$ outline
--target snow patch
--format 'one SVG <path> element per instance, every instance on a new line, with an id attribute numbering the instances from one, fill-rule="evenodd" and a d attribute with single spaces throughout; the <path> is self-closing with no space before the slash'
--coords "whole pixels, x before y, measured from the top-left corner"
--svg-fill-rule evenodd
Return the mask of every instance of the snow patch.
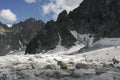
<path id="1" fill-rule="evenodd" d="M 87 46 L 91 46 L 93 43 L 95 38 L 94 38 L 92 34 L 79 34 L 78 37 L 78 41 L 82 43 Z"/>
<path id="2" fill-rule="evenodd" d="M 93 45 L 100 45 L 103 46 L 101 45 L 106 46 L 120 46 L 120 38 L 103 38 L 99 40 L 94 43 Z"/>
<path id="3" fill-rule="evenodd" d="M 82 44 L 76 44 L 76 45 L 71 47 L 71 48 L 67 50 L 65 54 L 69 54 L 77 52 L 82 48 L 85 46 Z"/>
<path id="4" fill-rule="evenodd" d="M 78 33 L 75 31 L 70 31 L 73 36 L 77 39 L 78 37 Z"/>

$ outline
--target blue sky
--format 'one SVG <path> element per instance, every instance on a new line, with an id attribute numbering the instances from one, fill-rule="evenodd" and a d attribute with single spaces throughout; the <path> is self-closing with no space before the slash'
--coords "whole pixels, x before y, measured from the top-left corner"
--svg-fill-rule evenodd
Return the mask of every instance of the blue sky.
<path id="1" fill-rule="evenodd" d="M 78 6 L 79 6 L 79 3 L 83 0 L 0 0 L 0 22 L 4 23 L 5 24 L 12 24 L 20 22 L 18 21 L 23 21 L 27 19 L 32 17 L 33 18 L 37 19 L 42 20 L 45 22 L 50 20 L 52 19 L 56 20 L 57 17 L 59 13 L 63 10 L 67 10 L 68 12 L 72 10 Z"/>

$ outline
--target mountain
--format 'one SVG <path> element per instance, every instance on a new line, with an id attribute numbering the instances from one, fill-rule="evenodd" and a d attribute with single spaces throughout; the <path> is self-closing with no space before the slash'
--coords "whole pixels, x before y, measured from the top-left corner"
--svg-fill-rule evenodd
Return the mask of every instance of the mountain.
<path id="1" fill-rule="evenodd" d="M 4 51 L 6 54 L 6 50 L 8 47 L 8 41 L 10 40 L 8 34 L 9 36 L 10 31 L 11 32 L 9 28 L 5 25 L 1 23 L 0 24 L 0 55 L 3 55 L 5 53 L 1 53 Z M 4 50 L 3 51 L 3 49 L 4 49 Z"/>
<path id="2" fill-rule="evenodd" d="M 49 50 L 54 49 L 58 44 L 61 39 L 61 45 L 65 46 L 66 48 L 70 48 L 74 43 L 76 40 L 74 37 L 67 28 L 68 27 L 58 27 L 58 24 L 57 23 L 53 21 L 49 21 L 41 31 L 40 29 L 40 31 L 32 40 L 27 46 L 26 53 L 30 53 L 32 54 L 38 52 L 45 52 Z"/>
<path id="3" fill-rule="evenodd" d="M 0 50 L 0 55 L 4 55 L 11 51 L 16 51 L 25 50 L 26 46 L 32 39 L 41 29 L 43 26 L 44 28 L 45 23 L 43 21 L 39 20 L 35 20 L 34 18 L 29 18 L 31 19 L 27 19 L 27 20 L 13 25 L 12 27 L 8 28 L 6 25 L 0 24 L 0 31 L 1 29 L 0 34 L 0 40 L 1 38 L 0 43 L 0 47 L 1 45 Z"/>
<path id="4" fill-rule="evenodd" d="M 88 36 L 90 37 L 88 38 L 94 37 L 93 43 L 101 37 L 107 37 L 111 38 L 116 37 L 120 37 L 120 0 L 84 0 L 80 5 L 80 6 L 75 9 L 68 14 L 67 13 L 65 10 L 59 14 L 57 21 L 49 21 L 45 26 L 45 28 L 40 31 L 31 41 L 27 46 L 26 53 L 33 54 L 40 52 L 45 52 L 54 48 L 59 44 L 57 43 L 59 43 L 66 48 L 69 48 L 74 45 L 77 40 L 78 42 L 78 40 L 71 32 L 71 31 L 75 31 L 77 34 L 81 35 L 88 34 L 92 34 Z M 85 40 L 86 38 L 87 37 L 82 38 Z M 80 42 L 82 42 L 81 40 Z"/>

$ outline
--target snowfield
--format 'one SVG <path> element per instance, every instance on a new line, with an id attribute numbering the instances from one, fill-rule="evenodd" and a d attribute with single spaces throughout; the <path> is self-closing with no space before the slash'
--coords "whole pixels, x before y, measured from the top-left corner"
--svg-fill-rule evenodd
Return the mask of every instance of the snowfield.
<path id="1" fill-rule="evenodd" d="M 23 55 L 24 52 L 20 52 L 18 53 L 19 55 L 11 55 L 1 56 L 0 59 L 0 80 L 120 80 L 120 62 L 119 64 L 120 58 L 120 46 L 111 47 L 99 49 L 96 50 L 83 53 L 82 54 L 74 51 L 75 49 L 78 50 L 77 47 L 81 47 L 77 45 L 76 46 L 76 47 L 74 46 L 70 49 L 68 51 L 58 52 L 55 54 L 47 54 L 49 53 L 42 54 L 42 53 L 34 55 Z M 60 65 L 57 63 L 61 62 Z M 74 52 L 73 53 L 73 54 L 70 53 Z"/>

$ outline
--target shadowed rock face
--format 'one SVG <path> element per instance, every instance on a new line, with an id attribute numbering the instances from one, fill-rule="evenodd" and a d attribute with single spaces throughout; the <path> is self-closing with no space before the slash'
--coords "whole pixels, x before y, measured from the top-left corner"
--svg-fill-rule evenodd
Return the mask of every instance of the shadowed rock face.
<path id="1" fill-rule="evenodd" d="M 45 25 L 47 26 L 40 30 L 40 32 L 34 37 L 36 38 L 32 38 L 34 39 L 28 44 L 26 51 L 26 53 L 28 53 L 32 54 L 38 52 L 49 50 L 55 48 L 58 43 L 59 39 L 57 26 L 54 21 L 50 21 Z"/>
<path id="2" fill-rule="evenodd" d="M 64 11 L 61 13 L 60 13 L 56 22 L 51 21 L 46 24 L 45 28 L 38 33 L 28 45 L 26 51 L 26 53 L 33 53 L 33 54 L 37 52 L 37 51 L 40 52 L 43 50 L 48 50 L 54 48 L 56 48 L 55 47 L 60 39 L 61 37 L 61 45 L 66 46 L 64 47 L 68 48 L 75 44 L 74 43 L 76 40 L 72 35 L 70 32 L 70 30 L 74 30 L 79 33 L 82 34 L 92 33 L 98 37 L 120 37 L 120 0 L 84 0 L 80 5 L 80 6 L 72 11 L 71 11 L 68 15 L 66 11 Z M 47 27 L 50 26 L 49 28 Z M 50 35 L 52 34 L 53 36 Z M 54 31 L 55 29 L 55 33 Z M 59 36 L 59 38 L 57 37 Z M 59 32 L 59 35 L 58 34 Z M 41 37 L 42 36 L 44 37 Z"/>
<path id="3" fill-rule="evenodd" d="M 76 40 L 72 35 L 68 29 L 64 27 L 58 27 L 58 24 L 57 23 L 53 21 L 49 21 L 44 28 L 40 30 L 40 31 L 33 39 L 28 45 L 26 51 L 26 55 L 27 53 L 32 54 L 34 54 L 40 52 L 46 52 L 48 50 L 54 49 L 56 47 L 60 40 L 61 37 L 62 41 L 61 39 L 61 45 L 66 46 L 64 47 L 69 47 L 74 44 L 74 43 Z M 69 43 L 70 42 L 72 43 Z"/>
<path id="4" fill-rule="evenodd" d="M 110 37 L 120 37 L 120 17 L 119 19 L 120 15 L 120 1 L 118 0 L 84 0 L 79 7 L 74 10 L 71 13 L 70 11 L 69 17 L 73 20 L 74 26 L 76 31 L 80 33 L 93 33 L 99 35 L 97 36 Z"/>
<path id="5" fill-rule="evenodd" d="M 0 24 L 0 47 L 1 45 L 0 50 L 0 55 L 4 55 L 8 53 L 10 51 L 14 51 L 25 50 L 26 46 L 32 39 L 41 29 L 43 27 L 44 27 L 45 24 L 41 21 L 40 20 L 36 21 L 35 19 L 31 18 L 23 22 L 17 23 L 19 24 L 15 24 L 10 28 L 9 28 L 6 26 L 2 24 Z"/>
<path id="6" fill-rule="evenodd" d="M 10 29 L 5 25 L 0 23 L 0 55 L 3 55 L 2 51 L 3 53 L 3 51 L 8 52 L 6 51 L 9 46 L 8 45 L 10 39 L 9 38 L 8 34 L 10 33 Z"/>
<path id="7" fill-rule="evenodd" d="M 13 30 L 12 34 L 13 38 L 12 36 L 13 40 L 17 41 L 16 42 L 16 44 L 21 44 L 19 43 L 23 44 L 20 46 L 26 46 L 32 39 L 41 29 L 43 26 L 44 28 L 44 23 L 41 21 L 40 20 L 36 21 L 35 19 L 31 18 L 23 22 L 17 23 L 19 24 L 12 25 L 14 26 L 10 29 Z M 15 48 L 15 46 L 12 47 Z"/>

